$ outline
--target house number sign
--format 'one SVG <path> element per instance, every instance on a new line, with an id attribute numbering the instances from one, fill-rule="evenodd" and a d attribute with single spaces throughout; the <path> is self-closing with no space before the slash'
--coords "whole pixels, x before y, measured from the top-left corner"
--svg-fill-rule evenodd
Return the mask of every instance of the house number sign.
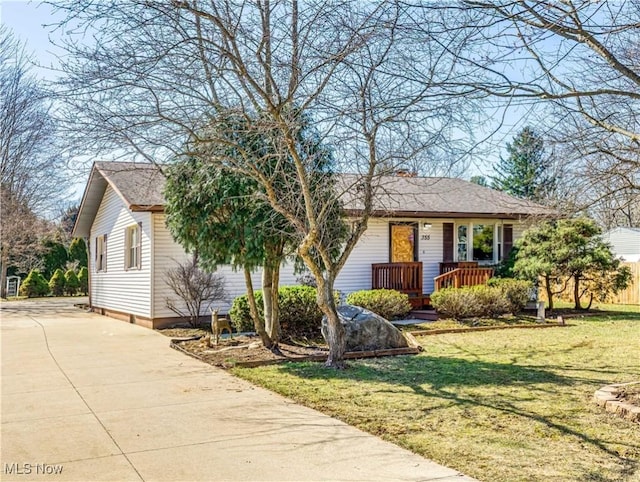
<path id="1" fill-rule="evenodd" d="M 420 240 L 425 241 L 431 240 L 430 239 L 430 235 L 428 234 L 422 234 L 420 238 Z"/>

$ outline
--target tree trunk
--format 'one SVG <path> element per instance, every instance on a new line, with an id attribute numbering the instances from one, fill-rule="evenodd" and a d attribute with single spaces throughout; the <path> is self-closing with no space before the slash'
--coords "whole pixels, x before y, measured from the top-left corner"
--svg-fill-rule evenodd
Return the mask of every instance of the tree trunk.
<path id="1" fill-rule="evenodd" d="M 279 352 L 278 346 L 280 338 L 280 332 L 278 302 L 278 287 L 279 269 L 269 266 L 268 261 L 263 267 L 262 281 L 263 301 L 265 326 L 264 327 L 266 334 L 271 342 L 270 349 L 274 352 Z"/>
<path id="2" fill-rule="evenodd" d="M 280 321 L 279 294 L 279 284 L 280 264 L 278 263 L 272 270 L 272 282 L 274 289 L 274 294 L 271 305 L 271 317 L 272 321 L 270 329 L 267 332 L 271 339 L 277 344 L 280 342 L 282 331 Z"/>
<path id="3" fill-rule="evenodd" d="M 580 297 L 581 299 L 579 287 L 580 279 L 580 275 L 575 273 L 574 278 L 574 309 L 576 310 L 580 310 L 582 309 L 581 304 Z"/>
<path id="4" fill-rule="evenodd" d="M 0 298 L 6 299 L 7 297 L 6 287 L 7 279 L 7 260 L 4 256 L 0 261 L 1 265 L 0 270 Z"/>
<path id="5" fill-rule="evenodd" d="M 255 330 L 260 337 L 263 344 L 266 348 L 271 349 L 272 345 L 272 342 L 265 330 L 264 322 L 259 316 L 255 299 L 255 295 L 251 278 L 251 274 L 250 269 L 244 268 L 245 282 L 247 290 L 247 295 L 250 312 L 254 323 Z"/>
<path id="6" fill-rule="evenodd" d="M 333 290 L 333 281 L 332 276 L 328 275 L 318 280 L 317 295 L 317 303 L 322 312 L 327 318 L 327 342 L 329 346 L 329 355 L 325 366 L 330 368 L 341 369 L 346 368 L 344 357 L 346 350 L 346 342 L 345 331 L 338 317 Z"/>
<path id="7" fill-rule="evenodd" d="M 587 311 L 591 310 L 592 304 L 594 297 L 593 293 L 590 293 L 590 296 L 588 306 L 586 308 Z"/>
<path id="8" fill-rule="evenodd" d="M 554 307 L 553 300 L 553 292 L 551 288 L 551 282 L 550 277 L 549 275 L 545 275 L 545 288 L 547 296 L 548 303 L 549 305 L 549 311 L 553 311 Z"/>

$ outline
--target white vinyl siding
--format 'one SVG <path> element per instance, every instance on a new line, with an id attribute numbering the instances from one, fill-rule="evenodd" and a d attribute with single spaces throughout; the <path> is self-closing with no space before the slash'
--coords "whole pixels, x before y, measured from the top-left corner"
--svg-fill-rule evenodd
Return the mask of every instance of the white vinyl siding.
<path id="1" fill-rule="evenodd" d="M 443 222 L 468 223 L 472 220 L 428 219 L 397 218 L 391 219 L 374 218 L 370 220 L 367 230 L 352 252 L 336 281 L 335 288 L 345 295 L 354 291 L 371 288 L 371 265 L 375 263 L 389 263 L 389 223 L 398 222 L 418 222 L 418 260 L 423 263 L 423 288 L 425 293 L 432 293 L 434 286 L 434 278 L 438 275 L 443 256 Z M 188 259 L 182 247 L 174 241 L 165 225 L 165 215 L 156 212 L 153 216 L 153 257 L 154 261 L 153 274 L 153 318 L 160 318 L 177 316 L 165 306 L 168 297 L 178 302 L 176 295 L 170 289 L 165 282 L 167 270 Z M 247 292 L 242 271 L 234 272 L 229 266 L 222 266 L 216 272 L 224 277 L 228 298 L 226 302 L 214 303 L 223 313 L 228 311 L 234 298 Z M 280 286 L 297 284 L 297 279 L 300 275 L 294 273 L 292 261 L 287 261 L 281 269 Z M 479 219 L 472 221 L 481 224 L 514 224 L 514 240 L 520 237 L 523 229 L 519 223 L 512 221 Z M 256 272 L 252 274 L 254 289 L 261 289 L 261 272 Z M 203 311 L 202 315 L 209 315 Z"/>
<path id="2" fill-rule="evenodd" d="M 167 272 L 178 264 L 187 261 L 188 257 L 181 246 L 173 240 L 169 231 L 165 224 L 165 215 L 160 213 L 154 213 L 153 218 L 154 244 L 153 242 L 154 258 L 153 281 L 153 318 L 161 318 L 178 316 L 166 307 L 167 298 L 171 298 L 176 306 L 183 306 L 179 299 L 166 283 Z M 243 271 L 234 271 L 228 266 L 222 266 L 215 272 L 224 277 L 228 300 L 213 303 L 223 313 L 228 312 L 234 298 L 247 292 Z M 281 285 L 295 283 L 295 276 L 292 281 L 288 275 L 286 265 L 281 272 Z M 254 289 L 261 289 L 261 273 L 252 273 Z M 200 315 L 208 315 L 204 311 Z"/>
<path id="3" fill-rule="evenodd" d="M 359 289 L 371 289 L 371 263 L 388 262 L 388 221 L 372 220 L 369 224 L 369 228 L 353 251 L 342 270 L 335 284 L 336 289 L 346 294 Z M 167 285 L 165 281 L 168 270 L 185 261 L 187 257 L 180 245 L 173 240 L 165 224 L 165 216 L 161 214 L 153 214 L 154 236 L 153 304 L 153 317 L 160 318 L 177 316 L 165 306 L 167 298 L 172 298 L 175 303 L 179 302 L 176 296 Z M 216 272 L 225 278 L 225 287 L 228 294 L 227 302 L 214 303 L 223 312 L 227 312 L 234 298 L 247 292 L 243 271 L 234 271 L 228 266 L 222 266 Z M 294 274 L 294 261 L 287 260 L 280 270 L 280 286 L 298 284 L 299 274 Z M 261 272 L 253 272 L 252 277 L 254 289 L 261 289 Z"/>
<path id="4" fill-rule="evenodd" d="M 151 287 L 150 230 L 151 212 L 130 212 L 112 188 L 108 185 L 91 229 L 91 239 L 107 234 L 105 259 L 107 270 L 94 272 L 91 277 L 92 306 L 104 308 L 145 317 L 151 317 Z M 140 253 L 141 269 L 126 270 L 125 249 L 125 232 L 127 227 L 141 223 L 140 240 Z M 96 243 L 92 243 L 91 250 L 92 259 L 96 259 Z"/>
<path id="5" fill-rule="evenodd" d="M 618 257 L 622 258 L 626 261 L 631 262 L 636 262 L 640 261 L 640 229 L 620 228 L 616 228 L 603 234 L 604 241 L 611 244 L 613 253 Z"/>

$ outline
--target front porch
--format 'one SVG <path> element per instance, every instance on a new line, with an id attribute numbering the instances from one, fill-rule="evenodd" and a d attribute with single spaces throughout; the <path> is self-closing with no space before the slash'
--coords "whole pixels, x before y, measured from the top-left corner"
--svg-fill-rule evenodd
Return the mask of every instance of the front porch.
<path id="1" fill-rule="evenodd" d="M 372 289 L 393 289 L 407 294 L 413 310 L 418 310 L 430 305 L 430 293 L 425 293 L 423 287 L 423 262 L 396 262 L 394 263 L 380 263 L 372 264 Z M 434 278 L 434 291 L 450 287 L 455 288 L 485 284 L 492 277 L 494 272 L 493 268 L 480 267 L 477 262 L 441 262 L 439 266 L 439 275 Z"/>

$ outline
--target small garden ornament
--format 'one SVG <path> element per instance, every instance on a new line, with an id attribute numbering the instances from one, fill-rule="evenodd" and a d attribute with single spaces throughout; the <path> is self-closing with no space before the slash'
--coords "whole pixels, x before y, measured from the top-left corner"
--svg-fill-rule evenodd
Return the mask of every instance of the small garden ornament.
<path id="1" fill-rule="evenodd" d="M 228 318 L 222 318 L 218 316 L 219 309 L 211 309 L 211 314 L 212 318 L 211 323 L 211 329 L 214 339 L 215 345 L 218 345 L 220 336 L 225 328 L 228 332 L 233 340 L 232 330 Z"/>

